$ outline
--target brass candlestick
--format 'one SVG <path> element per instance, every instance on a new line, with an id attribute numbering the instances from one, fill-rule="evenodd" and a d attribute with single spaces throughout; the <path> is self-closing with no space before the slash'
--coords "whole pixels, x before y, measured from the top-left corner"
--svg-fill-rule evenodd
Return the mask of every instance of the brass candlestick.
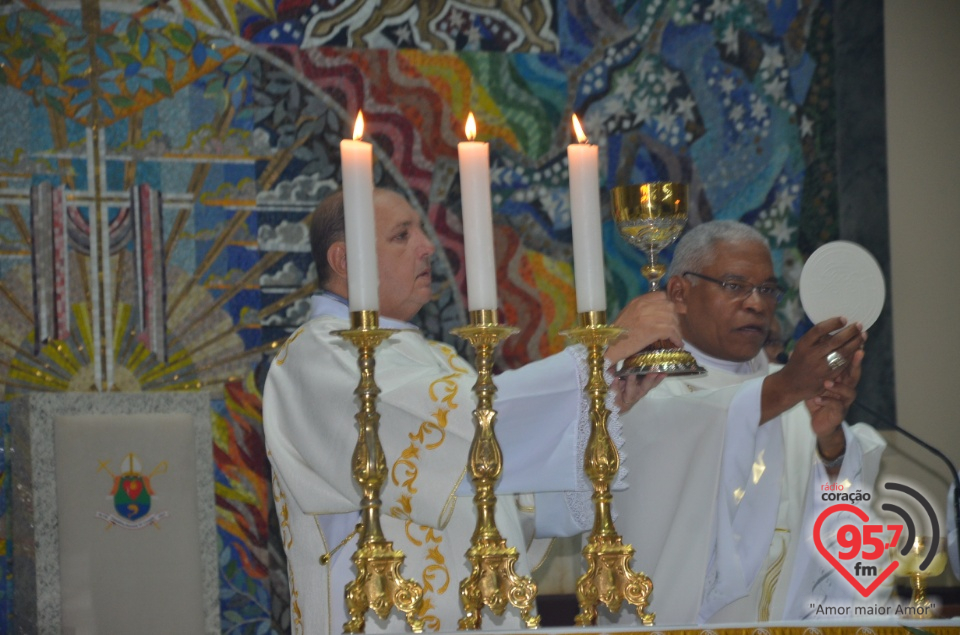
<path id="1" fill-rule="evenodd" d="M 486 604 L 496 616 L 502 615 L 508 602 L 519 609 L 523 620 L 528 628 L 537 628 L 540 616 L 531 614 L 536 599 L 537 587 L 531 578 L 519 575 L 514 571 L 519 551 L 514 547 L 509 547 L 496 527 L 495 518 L 496 496 L 493 489 L 502 472 L 502 451 L 493 431 L 497 412 L 493 407 L 493 399 L 497 389 L 492 379 L 493 356 L 498 343 L 518 330 L 513 327 L 498 325 L 495 310 L 470 311 L 470 325 L 452 330 L 455 334 L 468 340 L 476 349 L 476 367 L 478 375 L 474 390 L 477 397 L 477 407 L 473 412 L 475 434 L 470 448 L 469 469 L 476 492 L 474 498 L 478 519 L 466 557 L 472 565 L 471 575 L 460 582 L 460 595 L 465 615 L 458 623 L 459 630 L 479 630 L 481 623 L 481 610 Z"/>
<path id="2" fill-rule="evenodd" d="M 374 350 L 396 330 L 380 329 L 377 311 L 351 311 L 351 329 L 335 332 L 357 348 L 360 380 L 354 393 L 360 398 L 360 408 L 356 416 L 359 431 L 358 440 L 353 456 L 353 475 L 363 492 L 361 503 L 361 525 L 357 550 L 353 557 L 358 576 L 345 587 L 347 608 L 350 619 L 342 626 L 345 633 L 363 633 L 365 628 L 365 614 L 370 609 L 383 620 L 394 606 L 406 615 L 406 620 L 415 634 L 423 631 L 423 621 L 419 616 L 423 599 L 423 588 L 416 582 L 402 578 L 399 571 L 404 561 L 404 554 L 393 546 L 383 535 L 380 520 L 380 492 L 387 475 L 386 461 L 379 437 L 379 415 L 376 409 L 376 400 L 380 391 L 374 379 Z"/>
<path id="3" fill-rule="evenodd" d="M 582 552 L 587 564 L 587 571 L 577 581 L 577 594 L 580 610 L 574 621 L 579 626 L 591 626 L 596 624 L 598 603 L 604 603 L 612 612 L 618 612 L 624 600 L 635 606 L 643 625 L 653 625 L 655 614 L 644 612 L 654 585 L 643 573 L 636 573 L 631 570 L 630 561 L 635 551 L 631 545 L 624 545 L 614 526 L 611 509 L 612 495 L 610 486 L 619 468 L 619 454 L 607 430 L 609 411 L 606 407 L 607 384 L 603 375 L 603 352 L 607 344 L 624 332 L 620 327 L 607 326 L 605 311 L 582 312 L 578 316 L 578 328 L 567 330 L 564 335 L 586 346 L 588 351 L 589 380 L 585 389 L 590 398 L 591 431 L 586 452 L 584 470 L 595 488 L 592 497 L 595 507 L 594 524 L 588 541 Z"/>

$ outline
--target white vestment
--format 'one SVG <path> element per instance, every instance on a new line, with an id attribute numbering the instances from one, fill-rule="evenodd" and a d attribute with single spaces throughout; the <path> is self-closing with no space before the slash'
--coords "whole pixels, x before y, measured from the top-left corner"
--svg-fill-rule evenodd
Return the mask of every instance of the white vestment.
<path id="1" fill-rule="evenodd" d="M 830 504 L 822 500 L 822 488 L 831 482 L 817 454 L 809 413 L 803 403 L 760 426 L 760 400 L 763 378 L 780 367 L 770 368 L 763 353 L 743 365 L 711 358 L 686 345 L 708 372 L 705 376 L 668 378 L 622 417 L 626 447 L 629 489 L 616 495 L 615 502 L 620 513 L 616 524 L 625 541 L 636 548 L 633 568 L 650 576 L 654 585 L 650 610 L 656 613 L 658 625 L 794 620 L 815 617 L 817 605 L 852 604 L 863 599 L 815 550 L 812 537 L 815 518 Z M 837 481 L 848 491 L 872 491 L 885 443 L 871 426 L 843 424 L 847 449 Z M 830 516 L 831 526 L 840 526 L 842 513 Z"/>
<path id="2" fill-rule="evenodd" d="M 337 550 L 359 520 L 361 490 L 353 479 L 351 458 L 357 441 L 355 389 L 359 380 L 355 347 L 331 331 L 348 328 L 348 307 L 328 295 L 314 297 L 314 318 L 294 333 L 282 347 L 268 374 L 263 401 L 266 444 L 273 471 L 274 495 L 288 562 L 293 633 L 338 634 L 347 620 L 343 587 L 357 576 L 351 560 L 356 547 L 355 536 Z M 382 318 L 380 327 L 408 329 L 390 336 L 375 352 L 375 380 L 381 392 L 377 404 L 388 476 L 381 495 L 383 535 L 407 556 L 400 574 L 424 586 L 423 616 L 427 630 L 455 631 L 461 612 L 458 584 L 470 574 L 465 555 L 477 520 L 466 466 L 474 429 L 473 419 L 475 371 L 448 346 L 425 339 L 412 325 Z M 520 551 L 517 573 L 528 576 L 532 566 L 525 547 L 534 524 L 539 536 L 573 535 L 591 527 L 590 485 L 582 473 L 583 456 L 589 433 L 589 417 L 582 391 L 586 374 L 581 347 L 497 376 L 494 406 L 498 413 L 495 430 L 504 455 L 503 475 L 498 485 L 497 526 L 509 545 Z M 395 610 L 385 623 L 368 611 L 366 632 L 409 630 Z M 493 619 L 488 609 L 482 612 L 483 626 L 520 627 L 519 614 L 510 606 L 505 618 Z M 536 518 L 514 493 L 545 492 L 536 496 Z M 622 446 L 616 414 L 611 420 L 611 437 Z M 319 556 L 334 551 L 327 566 L 318 565 Z"/>

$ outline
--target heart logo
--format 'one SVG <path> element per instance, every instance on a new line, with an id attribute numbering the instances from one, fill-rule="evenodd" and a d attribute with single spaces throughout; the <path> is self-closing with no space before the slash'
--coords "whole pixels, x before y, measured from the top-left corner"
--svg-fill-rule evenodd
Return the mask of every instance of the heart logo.
<path id="1" fill-rule="evenodd" d="M 870 518 L 864 511 L 853 505 L 847 504 L 835 504 L 824 510 L 816 520 L 813 531 L 814 542 L 818 550 L 851 585 L 865 598 L 871 594 L 898 566 L 899 562 L 893 561 L 877 577 L 869 586 L 865 587 L 831 554 L 823 544 L 821 538 L 821 528 L 826 518 L 835 513 L 847 511 L 854 514 L 866 523 Z"/>
<path id="2" fill-rule="evenodd" d="M 135 500 L 139 495 L 141 491 L 142 487 L 142 482 L 139 480 L 126 480 L 123 484 L 124 489 L 129 498 Z"/>

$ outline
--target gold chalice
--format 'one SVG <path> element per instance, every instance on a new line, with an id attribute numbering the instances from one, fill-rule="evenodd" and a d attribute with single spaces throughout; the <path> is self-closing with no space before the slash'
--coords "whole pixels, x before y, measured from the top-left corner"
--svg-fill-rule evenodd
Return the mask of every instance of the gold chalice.
<path id="1" fill-rule="evenodd" d="M 687 221 L 688 188 L 686 184 L 669 182 L 656 182 L 637 185 L 618 186 L 611 190 L 611 212 L 620 233 L 631 244 L 647 254 L 650 262 L 642 267 L 641 273 L 648 280 L 651 293 L 660 289 L 660 281 L 666 271 L 666 266 L 656 260 L 659 252 L 677 240 L 683 231 Z M 659 341 L 626 359 L 619 371 L 619 375 L 661 373 L 672 375 L 702 375 L 705 371 L 696 362 L 692 355 L 682 348 L 676 348 L 670 342 Z"/>
<path id="2" fill-rule="evenodd" d="M 903 542 L 889 549 L 891 558 L 899 563 L 895 572 L 896 576 L 910 578 L 912 589 L 911 607 L 916 612 L 909 616 L 917 618 L 927 618 L 934 617 L 933 607 L 926 597 L 926 578 L 934 577 L 943 573 L 947 562 L 946 539 L 941 536 L 935 545 L 930 536 L 918 536 L 906 554 L 902 553 L 904 546 Z M 937 549 L 934 556 L 927 562 L 929 554 L 933 548 Z M 928 564 L 923 568 L 924 563 Z"/>

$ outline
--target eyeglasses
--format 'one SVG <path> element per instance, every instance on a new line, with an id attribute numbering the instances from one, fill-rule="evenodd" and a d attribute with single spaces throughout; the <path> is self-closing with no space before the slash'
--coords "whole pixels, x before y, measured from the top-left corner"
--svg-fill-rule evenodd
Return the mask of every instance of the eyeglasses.
<path id="1" fill-rule="evenodd" d="M 710 277 L 699 273 L 687 271 L 682 274 L 684 277 L 688 275 L 697 277 L 713 283 L 719 285 L 730 299 L 742 301 L 750 297 L 756 290 L 762 299 L 776 303 L 781 300 L 785 292 L 778 284 L 766 283 L 759 285 L 753 285 L 737 280 L 723 280 Z"/>

